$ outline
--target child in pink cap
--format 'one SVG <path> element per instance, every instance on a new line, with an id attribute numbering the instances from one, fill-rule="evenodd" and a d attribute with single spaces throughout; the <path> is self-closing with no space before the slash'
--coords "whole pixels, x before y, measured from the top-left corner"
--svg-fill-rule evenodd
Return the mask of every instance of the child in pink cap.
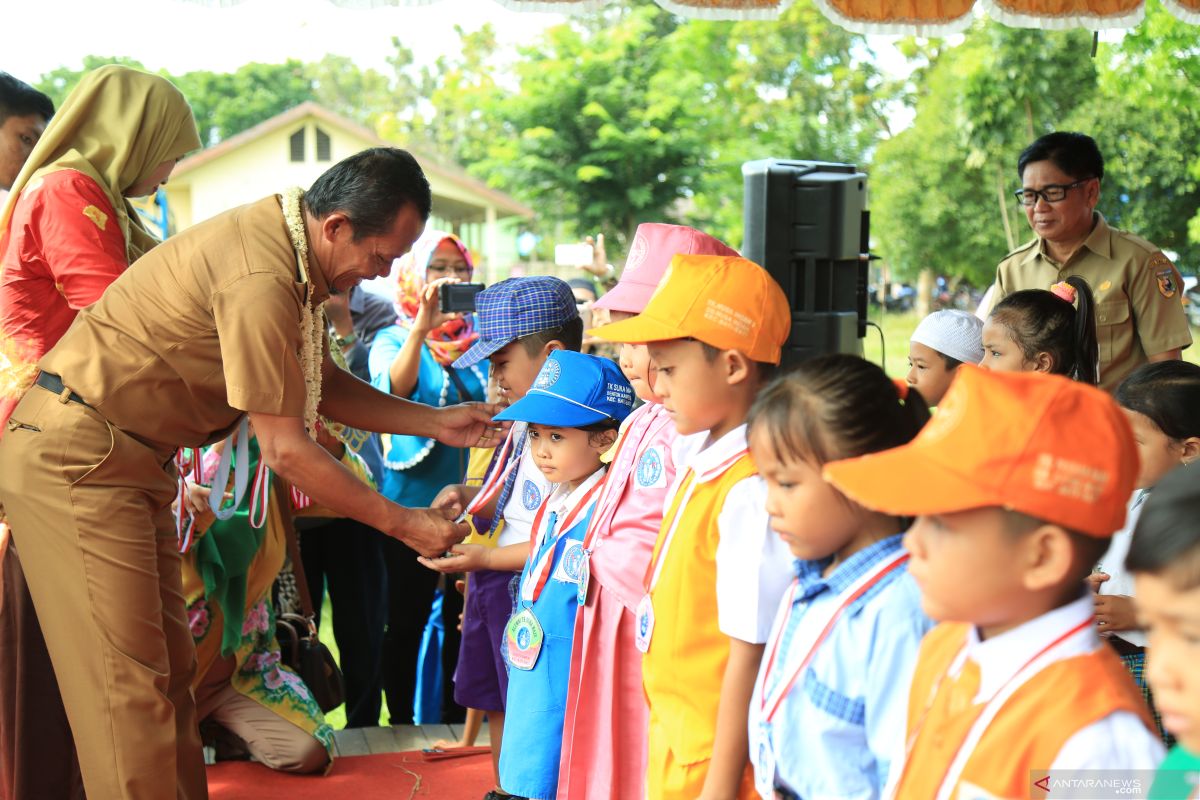
<path id="1" fill-rule="evenodd" d="M 623 344 L 619 366 L 644 404 L 626 419 L 585 540 L 590 573 L 586 601 L 581 604 L 576 618 L 558 787 L 559 800 L 621 800 L 645 797 L 648 714 L 642 683 L 641 654 L 635 646 L 635 611 L 645 592 L 643 580 L 661 524 L 665 495 L 676 474 L 670 448 L 677 431 L 654 392 L 647 346 Z M 687 227 L 652 223 L 638 226 L 620 282 L 593 306 L 608 309 L 613 323 L 642 313 L 675 254 L 737 255 L 736 251 L 704 233 Z"/>

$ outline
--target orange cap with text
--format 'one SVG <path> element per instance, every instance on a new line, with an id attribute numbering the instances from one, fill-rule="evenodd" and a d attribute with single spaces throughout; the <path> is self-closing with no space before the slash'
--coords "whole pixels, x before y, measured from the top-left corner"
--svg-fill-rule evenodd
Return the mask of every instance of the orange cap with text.
<path id="1" fill-rule="evenodd" d="M 658 287 L 640 315 L 589 331 L 592 335 L 615 342 L 641 343 L 692 338 L 721 350 L 737 350 L 753 361 L 778 364 L 790 330 L 791 320 L 790 308 L 781 288 L 762 267 L 744 258 L 734 256 L 676 255 Z"/>
<path id="2" fill-rule="evenodd" d="M 1092 386 L 1045 373 L 998 373 L 965 364 L 959 367 L 956 376 L 930 422 L 912 442 L 892 450 L 826 464 L 824 477 L 854 501 L 874 510 L 902 517 L 958 512 L 985 507 L 1001 507 L 1092 536 L 1108 537 L 1122 527 L 1139 468 L 1136 446 L 1126 415 L 1108 394 Z"/>

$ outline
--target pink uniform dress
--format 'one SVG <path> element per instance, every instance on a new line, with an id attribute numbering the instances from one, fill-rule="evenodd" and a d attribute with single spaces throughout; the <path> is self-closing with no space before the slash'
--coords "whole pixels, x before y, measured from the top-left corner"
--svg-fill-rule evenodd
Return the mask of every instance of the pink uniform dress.
<path id="1" fill-rule="evenodd" d="M 626 800 L 645 797 L 648 715 L 642 684 L 642 656 L 634 644 L 635 610 L 645 591 L 643 582 L 662 519 L 665 496 L 676 475 L 670 446 L 677 434 L 673 422 L 660 404 L 646 403 L 628 418 L 588 531 L 590 581 L 586 603 L 580 606 L 576 619 L 566 710 L 558 792 L 558 800 Z"/>

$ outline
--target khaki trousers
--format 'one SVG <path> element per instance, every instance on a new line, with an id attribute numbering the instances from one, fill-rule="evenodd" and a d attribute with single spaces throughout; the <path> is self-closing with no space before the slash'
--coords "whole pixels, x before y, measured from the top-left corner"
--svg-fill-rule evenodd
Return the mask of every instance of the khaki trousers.
<path id="1" fill-rule="evenodd" d="M 271 709 L 240 693 L 232 686 L 231 679 L 236 668 L 233 658 L 218 658 L 209 673 L 203 676 L 195 692 L 198 715 L 201 721 L 215 722 L 244 742 L 247 750 L 252 757 L 270 769 L 301 774 L 323 771 L 330 764 L 330 758 L 322 743 L 304 730 L 274 713 Z"/>
<path id="2" fill-rule="evenodd" d="M 176 491 L 170 450 L 152 448 L 111 426 L 98 412 L 36 386 L 23 397 L 0 440 L 0 501 L 6 509 L 63 698 L 78 754 L 87 796 L 96 800 L 202 798 L 208 795 L 191 685 L 195 665 L 194 649 L 186 617 L 178 554 L 170 506 Z"/>

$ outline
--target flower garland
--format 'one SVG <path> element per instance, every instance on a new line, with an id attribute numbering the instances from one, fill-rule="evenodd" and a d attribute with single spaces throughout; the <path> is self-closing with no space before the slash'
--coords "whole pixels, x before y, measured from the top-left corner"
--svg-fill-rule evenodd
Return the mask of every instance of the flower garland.
<path id="1" fill-rule="evenodd" d="M 304 418 L 305 427 L 309 436 L 315 440 L 322 379 L 321 367 L 324 343 L 326 336 L 326 324 L 323 303 L 313 307 L 311 285 L 303 307 L 300 324 L 302 341 L 300 353 L 307 391 Z M 302 283 L 308 283 L 307 259 L 308 243 L 301 203 L 304 191 L 298 187 L 293 187 L 284 193 L 282 201 L 283 214 L 291 241 L 297 256 L 297 262 Z"/>

